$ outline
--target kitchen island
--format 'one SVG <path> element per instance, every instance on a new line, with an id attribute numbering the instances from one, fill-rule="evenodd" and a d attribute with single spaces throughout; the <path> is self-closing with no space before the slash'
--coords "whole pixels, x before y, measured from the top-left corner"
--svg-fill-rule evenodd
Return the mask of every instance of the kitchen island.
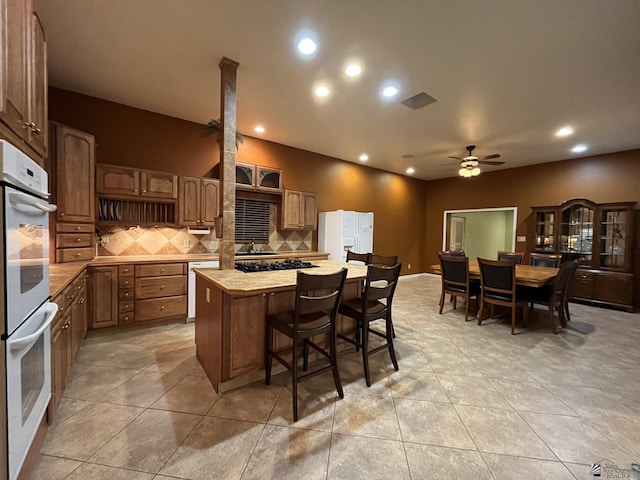
<path id="1" fill-rule="evenodd" d="M 294 309 L 297 270 L 284 270 L 244 273 L 238 270 L 196 269 L 196 310 L 195 331 L 196 355 L 207 376 L 216 390 L 258 379 L 264 367 L 265 315 Z M 362 280 L 366 277 L 367 267 L 326 260 L 312 262 L 317 267 L 301 270 L 310 274 L 326 274 L 335 272 L 344 267 L 349 268 L 343 294 L 344 299 L 358 297 Z M 276 332 L 275 341 L 277 351 L 290 348 L 290 340 Z M 353 319 L 338 318 L 338 331 L 353 330 Z"/>

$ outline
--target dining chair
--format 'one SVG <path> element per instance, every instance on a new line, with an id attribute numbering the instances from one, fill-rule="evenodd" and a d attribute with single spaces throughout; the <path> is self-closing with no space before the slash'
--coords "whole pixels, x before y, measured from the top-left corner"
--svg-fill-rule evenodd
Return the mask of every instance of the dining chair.
<path id="1" fill-rule="evenodd" d="M 569 310 L 569 301 L 568 303 L 569 295 L 569 289 L 574 277 L 577 270 L 580 265 L 581 260 L 577 259 L 568 263 L 570 270 L 567 274 L 567 282 L 565 286 L 563 297 L 563 306 L 564 314 L 566 321 L 571 321 L 571 318 Z"/>
<path id="2" fill-rule="evenodd" d="M 566 328 L 565 301 L 567 288 L 569 281 L 573 276 L 579 262 L 578 259 L 561 265 L 559 273 L 551 284 L 536 288 L 532 287 L 521 288 L 518 293 L 521 298 L 526 300 L 532 304 L 540 304 L 548 306 L 548 314 L 551 330 L 555 334 L 557 332 L 554 315 L 554 311 L 557 311 L 560 325 Z"/>
<path id="3" fill-rule="evenodd" d="M 398 262 L 398 256 L 385 256 L 374 254 L 370 254 L 369 265 L 380 266 L 386 266 L 390 267 L 395 266 Z"/>
<path id="4" fill-rule="evenodd" d="M 394 369 L 398 372 L 398 365 L 395 353 L 393 342 L 392 302 L 402 264 L 397 264 L 391 267 L 378 267 L 374 265 L 368 266 L 367 277 L 364 295 L 360 298 L 344 300 L 340 303 L 339 314 L 352 318 L 356 321 L 356 332 L 354 338 L 341 334 L 337 334 L 340 338 L 356 346 L 356 351 L 361 349 L 366 383 L 369 388 L 371 384 L 371 380 L 369 364 L 369 356 L 382 350 L 388 350 Z M 387 341 L 369 350 L 369 334 L 383 338 Z M 377 320 L 385 320 L 385 326 L 384 333 L 372 328 L 371 323 Z"/>
<path id="5" fill-rule="evenodd" d="M 469 280 L 469 262 L 468 257 L 445 254 L 438 254 L 441 266 L 442 289 L 440 299 L 439 308 L 439 314 L 442 314 L 445 301 L 445 297 L 448 293 L 453 299 L 453 307 L 456 311 L 457 296 L 464 298 L 465 304 L 465 321 L 468 321 L 470 298 L 475 297 L 480 293 L 480 284 L 476 281 Z"/>
<path id="6" fill-rule="evenodd" d="M 297 386 L 298 382 L 328 370 L 332 370 L 336 389 L 340 398 L 344 397 L 338 370 L 336 350 L 337 333 L 336 320 L 347 272 L 347 268 L 342 268 L 339 272 L 323 275 L 307 274 L 301 271 L 297 271 L 296 297 L 294 310 L 266 316 L 265 355 L 265 384 L 269 386 L 271 379 L 272 359 L 276 359 L 290 371 L 292 379 L 293 420 L 298 421 Z M 284 351 L 276 352 L 274 348 L 274 329 L 292 339 L 291 361 L 287 362 L 283 357 Z M 308 372 L 308 352 L 309 346 L 330 360 L 329 364 Z M 327 333 L 327 349 L 322 348 L 312 341 L 312 337 Z M 303 357 L 303 374 L 299 371 L 298 360 L 301 353 Z"/>
<path id="7" fill-rule="evenodd" d="M 349 250 L 350 251 L 347 251 L 346 261 L 349 262 L 355 261 L 356 262 L 360 262 L 365 265 L 368 265 L 370 262 L 371 253 L 356 253 Z"/>
<path id="8" fill-rule="evenodd" d="M 517 264 L 522 264 L 526 252 L 514 252 L 502 251 L 498 251 L 498 261 L 511 261 Z"/>
<path id="9" fill-rule="evenodd" d="M 449 250 L 439 251 L 438 254 L 454 256 L 462 256 L 462 257 L 466 256 L 465 251 L 462 249 L 452 249 L 454 250 Z"/>
<path id="10" fill-rule="evenodd" d="M 549 267 L 558 268 L 560 264 L 562 257 L 562 255 L 554 254 L 530 253 L 530 265 L 534 266 Z"/>
<path id="11" fill-rule="evenodd" d="M 485 304 L 491 304 L 491 315 L 493 318 L 494 308 L 495 305 L 507 307 L 511 309 L 511 334 L 515 335 L 515 321 L 517 306 L 523 306 L 523 314 L 525 325 L 527 317 L 527 299 L 519 299 L 516 293 L 515 271 L 516 267 L 516 263 L 512 261 L 507 261 L 493 260 L 477 258 L 480 269 L 481 281 L 480 305 L 478 313 L 478 325 L 481 325 Z"/>

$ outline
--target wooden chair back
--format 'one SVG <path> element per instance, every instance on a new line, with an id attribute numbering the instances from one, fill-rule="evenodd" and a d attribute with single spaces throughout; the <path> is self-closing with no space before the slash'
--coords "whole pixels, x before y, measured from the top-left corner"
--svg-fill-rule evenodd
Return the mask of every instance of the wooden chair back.
<path id="1" fill-rule="evenodd" d="M 369 264 L 376 266 L 390 266 L 388 267 L 395 266 L 398 262 L 398 256 L 386 256 L 378 255 L 371 253 Z"/>
<path id="2" fill-rule="evenodd" d="M 530 256 L 530 265 L 534 266 L 551 267 L 558 268 L 560 265 L 562 257 L 561 255 L 553 254 L 531 253 Z"/>
<path id="3" fill-rule="evenodd" d="M 516 252 L 498 251 L 498 261 L 511 261 L 517 264 L 522 264 L 526 252 Z"/>
<path id="4" fill-rule="evenodd" d="M 347 251 L 347 255 L 346 260 L 348 262 L 354 261 L 361 262 L 365 265 L 368 265 L 370 262 L 371 253 L 356 253 L 351 251 Z"/>

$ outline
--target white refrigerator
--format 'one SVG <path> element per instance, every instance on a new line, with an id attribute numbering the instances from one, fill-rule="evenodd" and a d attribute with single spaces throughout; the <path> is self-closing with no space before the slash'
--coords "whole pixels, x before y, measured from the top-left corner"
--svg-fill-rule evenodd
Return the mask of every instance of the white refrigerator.
<path id="1" fill-rule="evenodd" d="M 374 216 L 372 212 L 361 212 L 338 210 L 339 211 L 319 212 L 318 237 L 318 251 L 329 253 L 329 260 L 346 261 L 347 250 L 357 253 L 373 253 L 373 224 Z"/>

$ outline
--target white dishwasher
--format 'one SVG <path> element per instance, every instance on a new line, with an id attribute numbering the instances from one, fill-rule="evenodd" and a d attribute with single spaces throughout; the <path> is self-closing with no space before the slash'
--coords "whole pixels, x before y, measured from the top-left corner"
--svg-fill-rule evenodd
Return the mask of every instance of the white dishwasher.
<path id="1" fill-rule="evenodd" d="M 188 262 L 188 316 L 187 321 L 192 321 L 195 319 L 196 307 L 196 276 L 194 270 L 196 268 L 219 268 L 219 261 L 205 261 L 201 262 Z"/>

